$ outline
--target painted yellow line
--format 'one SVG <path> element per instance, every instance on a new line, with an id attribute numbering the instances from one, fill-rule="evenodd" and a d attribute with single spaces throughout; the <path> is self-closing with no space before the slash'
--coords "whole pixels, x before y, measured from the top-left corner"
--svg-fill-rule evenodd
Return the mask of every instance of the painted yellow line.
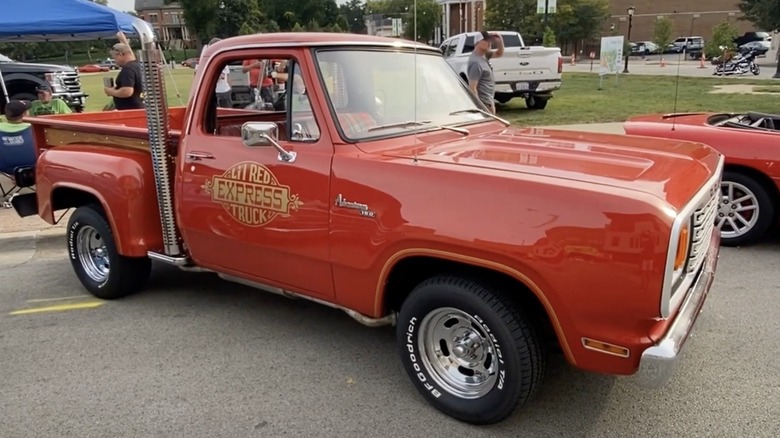
<path id="1" fill-rule="evenodd" d="M 64 311 L 80 309 L 95 308 L 105 303 L 102 301 L 98 301 L 96 302 L 91 302 L 57 305 L 45 307 L 26 309 L 10 312 L 9 315 L 20 315 L 36 313 L 51 312 Z"/>
<path id="2" fill-rule="evenodd" d="M 92 296 L 90 295 L 77 295 L 79 296 L 61 297 L 57 298 L 53 298 L 31 299 L 26 301 L 29 303 L 43 302 L 54 301 L 60 301 L 69 300 L 74 299 L 72 300 L 87 298 L 92 298 Z"/>

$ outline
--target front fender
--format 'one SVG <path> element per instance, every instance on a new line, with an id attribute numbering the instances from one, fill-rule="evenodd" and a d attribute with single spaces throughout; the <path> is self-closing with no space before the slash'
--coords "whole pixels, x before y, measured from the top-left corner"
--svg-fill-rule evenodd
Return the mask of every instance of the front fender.
<path id="1" fill-rule="evenodd" d="M 20 73 L 12 73 L 5 75 L 4 73 L 4 80 L 9 91 L 16 88 L 15 82 L 19 82 L 19 90 L 30 90 L 34 91 L 36 86 L 41 85 L 49 85 L 42 79 L 32 74 L 19 72 Z M 25 84 L 25 82 L 31 82 L 34 84 Z"/>
<path id="2" fill-rule="evenodd" d="M 149 250 L 159 250 L 163 247 L 161 227 L 151 160 L 148 152 L 122 149 L 113 149 L 82 145 L 68 145 L 47 150 L 39 158 L 36 168 L 36 182 L 38 197 L 38 210 L 45 221 L 54 224 L 54 211 L 84 205 L 91 202 L 98 202 L 103 208 L 114 235 L 115 242 L 119 253 L 126 256 L 146 256 Z"/>

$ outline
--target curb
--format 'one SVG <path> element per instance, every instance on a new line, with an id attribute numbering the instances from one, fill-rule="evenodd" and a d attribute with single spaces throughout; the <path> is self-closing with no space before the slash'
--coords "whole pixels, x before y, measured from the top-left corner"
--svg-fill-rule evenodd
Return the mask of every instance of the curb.
<path id="1" fill-rule="evenodd" d="M 13 251 L 17 249 L 27 247 L 31 242 L 37 248 L 44 246 L 48 246 L 56 243 L 60 243 L 65 237 L 65 227 L 57 227 L 48 229 L 38 230 L 0 233 L 0 252 Z"/>

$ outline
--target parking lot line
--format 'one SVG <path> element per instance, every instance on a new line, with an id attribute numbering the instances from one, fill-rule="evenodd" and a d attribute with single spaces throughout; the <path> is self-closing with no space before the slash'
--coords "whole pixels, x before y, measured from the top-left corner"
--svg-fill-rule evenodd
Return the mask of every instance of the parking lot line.
<path id="1" fill-rule="evenodd" d="M 10 312 L 9 315 L 20 315 L 38 313 L 64 311 L 82 309 L 95 308 L 100 306 L 105 303 L 102 301 L 94 301 L 90 302 L 86 302 L 69 304 L 64 304 L 42 307 L 18 310 Z"/>
<path id="2" fill-rule="evenodd" d="M 76 296 L 62 297 L 53 298 L 49 298 L 33 299 L 27 300 L 28 303 L 45 302 L 52 301 L 60 301 L 76 299 L 90 298 L 93 296 L 89 295 L 80 295 Z"/>

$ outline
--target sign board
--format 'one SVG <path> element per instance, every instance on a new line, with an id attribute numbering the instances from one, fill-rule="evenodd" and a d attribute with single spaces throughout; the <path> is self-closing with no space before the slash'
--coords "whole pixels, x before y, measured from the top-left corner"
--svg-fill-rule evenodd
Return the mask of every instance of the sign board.
<path id="1" fill-rule="evenodd" d="M 403 32 L 402 31 L 402 19 L 400 18 L 392 18 L 392 36 L 401 36 Z"/>
<path id="2" fill-rule="evenodd" d="M 537 0 L 537 14 L 544 14 L 546 8 L 548 14 L 555 14 L 557 10 L 557 0 Z"/>
<path id="3" fill-rule="evenodd" d="M 624 36 L 611 36 L 607 37 L 602 37 L 601 41 L 600 62 L 600 75 L 613 74 L 617 74 L 621 71 L 621 67 L 623 55 L 624 43 Z"/>

